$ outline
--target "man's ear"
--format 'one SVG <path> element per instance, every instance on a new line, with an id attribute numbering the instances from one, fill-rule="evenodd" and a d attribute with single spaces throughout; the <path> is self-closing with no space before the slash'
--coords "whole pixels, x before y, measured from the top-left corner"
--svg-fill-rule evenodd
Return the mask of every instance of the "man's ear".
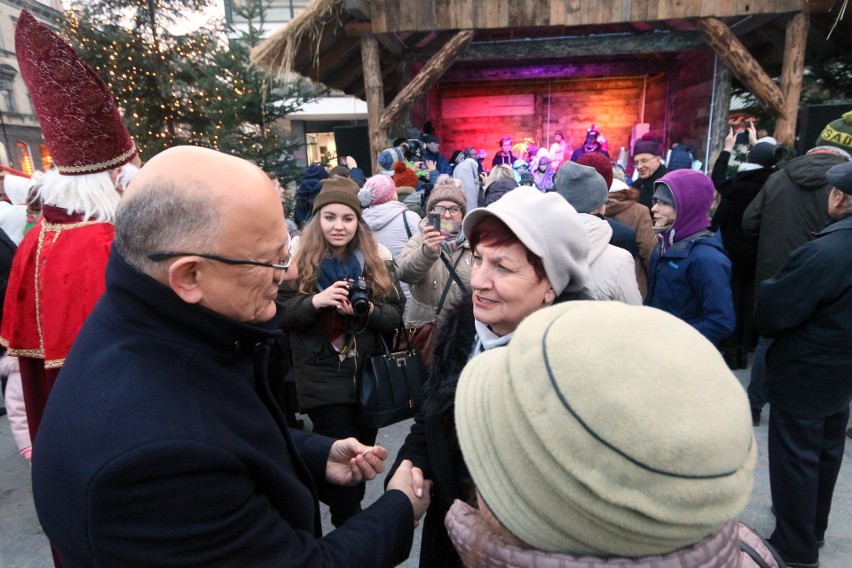
<path id="1" fill-rule="evenodd" d="M 168 286 L 185 302 L 189 304 L 195 304 L 200 302 L 203 298 L 203 292 L 200 285 L 199 270 L 199 261 L 190 257 L 180 257 L 169 266 L 168 273 Z"/>

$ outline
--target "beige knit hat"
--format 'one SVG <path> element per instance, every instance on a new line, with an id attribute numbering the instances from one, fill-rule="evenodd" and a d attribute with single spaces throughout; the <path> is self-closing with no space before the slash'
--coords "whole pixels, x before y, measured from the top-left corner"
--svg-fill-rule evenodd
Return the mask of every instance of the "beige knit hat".
<path id="1" fill-rule="evenodd" d="M 459 381 L 455 405 L 456 426 L 465 461 L 483 499 L 499 521 L 516 537 L 536 548 L 551 552 L 634 557 L 663 554 L 697 542 L 721 527 L 743 511 L 752 489 L 756 452 L 747 397 L 714 346 L 686 322 L 657 309 L 613 302 L 573 301 L 542 309 L 522 321 L 508 346 L 481 353 L 466 366 Z"/>

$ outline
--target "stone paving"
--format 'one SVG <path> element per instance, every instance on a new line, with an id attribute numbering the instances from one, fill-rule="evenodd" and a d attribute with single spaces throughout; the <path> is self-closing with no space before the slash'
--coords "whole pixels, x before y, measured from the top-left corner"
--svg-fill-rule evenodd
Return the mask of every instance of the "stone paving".
<path id="1" fill-rule="evenodd" d="M 47 542 L 39 526 L 32 504 L 29 468 L 17 453 L 6 418 L 0 418 L 0 568 L 49 568 L 53 566 Z M 820 568 L 852 568 L 852 443 L 847 443 L 844 461 L 834 494 L 833 506 L 825 546 L 821 551 Z M 754 488 L 749 504 L 740 518 L 766 538 L 771 532 L 775 523 L 770 508 L 767 453 L 766 449 L 767 431 L 765 411 L 763 424 L 755 429 L 759 452 Z M 410 421 L 381 430 L 378 442 L 387 447 L 393 457 L 402 443 L 410 425 Z M 372 502 L 381 494 L 383 483 L 377 480 L 369 483 L 365 503 Z M 416 568 L 420 542 L 418 529 L 410 560 L 402 565 L 407 568 Z M 327 510 L 323 506 L 323 526 L 326 531 L 331 529 Z M 735 372 L 744 386 L 748 381 L 748 371 L 743 370 Z"/>

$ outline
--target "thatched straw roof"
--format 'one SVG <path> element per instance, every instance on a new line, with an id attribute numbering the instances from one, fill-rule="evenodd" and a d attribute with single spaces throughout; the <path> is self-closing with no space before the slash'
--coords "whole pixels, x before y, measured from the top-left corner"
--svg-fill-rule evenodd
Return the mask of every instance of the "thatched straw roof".
<path id="1" fill-rule="evenodd" d="M 286 80 L 291 78 L 292 74 L 298 73 L 295 66 L 296 59 L 300 49 L 306 44 L 314 47 L 312 57 L 314 64 L 319 60 L 322 35 L 326 32 L 335 33 L 342 25 L 343 0 L 312 0 L 300 14 L 251 51 L 251 60 L 252 64 Z"/>

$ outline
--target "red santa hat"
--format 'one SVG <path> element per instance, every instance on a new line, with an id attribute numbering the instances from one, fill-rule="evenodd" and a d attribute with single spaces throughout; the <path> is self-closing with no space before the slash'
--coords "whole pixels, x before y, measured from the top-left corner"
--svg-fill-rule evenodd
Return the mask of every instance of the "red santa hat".
<path id="1" fill-rule="evenodd" d="M 58 171 L 64 175 L 82 175 L 106 171 L 129 162 L 138 151 L 124 124 L 107 86 L 89 65 L 58 35 L 39 22 L 27 11 L 23 9 L 17 24 L 15 38 L 17 58 L 22 76 L 29 90 L 44 137 Z"/>

